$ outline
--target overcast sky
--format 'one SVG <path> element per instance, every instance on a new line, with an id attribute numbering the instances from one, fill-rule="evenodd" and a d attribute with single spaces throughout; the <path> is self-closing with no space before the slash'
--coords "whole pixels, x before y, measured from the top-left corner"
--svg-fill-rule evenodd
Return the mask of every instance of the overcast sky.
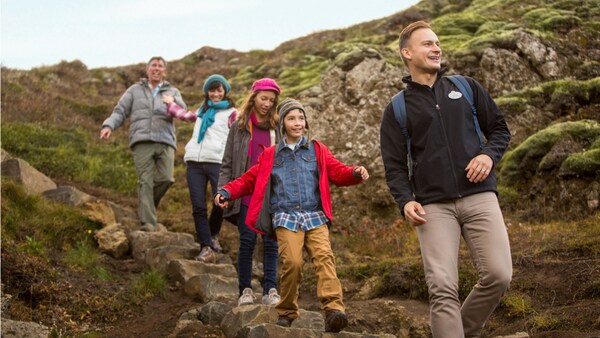
<path id="1" fill-rule="evenodd" d="M 161 55 L 169 61 L 181 58 L 204 46 L 245 51 L 256 49 L 271 50 L 283 42 L 321 30 L 343 28 L 359 23 L 388 16 L 403 10 L 417 3 L 417 0 L 305 0 L 301 1 L 269 0 L 80 0 L 1 0 L 1 62 L 3 66 L 22 69 L 55 64 L 62 60 L 71 61 L 78 59 L 91 68 L 106 66 L 110 67 L 145 62 L 153 55 Z"/>

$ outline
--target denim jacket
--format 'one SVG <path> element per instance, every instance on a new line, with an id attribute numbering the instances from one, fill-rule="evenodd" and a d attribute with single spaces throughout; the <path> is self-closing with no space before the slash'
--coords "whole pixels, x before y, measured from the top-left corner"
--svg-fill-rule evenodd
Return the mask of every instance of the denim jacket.
<path id="1" fill-rule="evenodd" d="M 308 142 L 303 136 L 294 150 L 290 149 L 284 142 L 280 142 L 275 155 L 271 177 L 271 186 L 272 191 L 270 199 L 270 212 L 273 213 L 281 211 L 285 212 L 300 211 L 316 211 L 321 209 L 321 201 L 319 189 L 319 176 L 316 153 L 313 142 Z"/>

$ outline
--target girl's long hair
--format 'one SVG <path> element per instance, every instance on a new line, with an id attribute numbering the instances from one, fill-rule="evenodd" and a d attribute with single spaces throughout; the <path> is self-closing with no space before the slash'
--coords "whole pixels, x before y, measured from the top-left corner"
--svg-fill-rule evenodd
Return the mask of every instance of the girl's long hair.
<path id="1" fill-rule="evenodd" d="M 260 91 L 256 91 L 249 94 L 244 101 L 241 107 L 237 118 L 238 122 L 238 126 L 242 131 L 246 126 L 250 117 L 250 114 L 254 107 L 254 102 L 257 95 Z M 269 121 L 269 125 L 271 129 L 277 130 L 278 120 L 279 122 L 279 117 L 276 111 L 276 108 L 278 104 L 279 94 L 275 93 L 276 95 L 274 103 L 268 113 Z"/>

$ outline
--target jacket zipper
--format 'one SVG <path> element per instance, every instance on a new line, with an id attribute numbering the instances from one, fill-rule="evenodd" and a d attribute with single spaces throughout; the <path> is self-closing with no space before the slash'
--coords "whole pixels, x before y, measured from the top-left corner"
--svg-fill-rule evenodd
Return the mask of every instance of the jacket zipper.
<path id="1" fill-rule="evenodd" d="M 456 176 L 454 164 L 452 154 L 452 152 L 443 121 L 441 110 L 438 103 L 436 102 L 435 108 L 438 114 L 439 120 L 440 118 L 440 123 L 444 138 L 446 142 L 446 148 L 448 153 L 451 170 L 453 178 L 455 183 L 455 187 L 458 187 L 458 180 Z M 458 196 L 460 198 L 462 197 L 460 193 L 457 188 Z"/>

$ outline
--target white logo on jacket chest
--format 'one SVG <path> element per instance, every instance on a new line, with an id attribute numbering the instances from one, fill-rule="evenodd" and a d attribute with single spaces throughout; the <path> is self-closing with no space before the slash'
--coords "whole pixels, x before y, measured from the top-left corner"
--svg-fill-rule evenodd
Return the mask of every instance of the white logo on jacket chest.
<path id="1" fill-rule="evenodd" d="M 452 99 L 458 99 L 462 97 L 462 93 L 455 91 L 451 91 L 448 95 L 449 98 Z"/>

